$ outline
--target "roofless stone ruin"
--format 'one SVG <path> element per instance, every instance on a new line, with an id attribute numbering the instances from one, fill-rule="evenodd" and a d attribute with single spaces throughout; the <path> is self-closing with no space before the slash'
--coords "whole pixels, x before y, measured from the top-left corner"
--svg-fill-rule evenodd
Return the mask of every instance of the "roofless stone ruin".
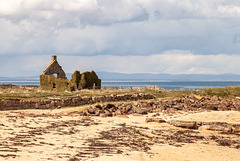
<path id="1" fill-rule="evenodd" d="M 42 89 L 47 90 L 53 90 L 62 91 L 69 90 L 71 91 L 83 89 L 100 89 L 101 87 L 101 79 L 99 79 L 97 75 L 94 71 L 81 73 L 77 69 L 72 75 L 72 79 L 68 80 L 64 71 L 57 61 L 57 56 L 53 54 L 52 59 L 52 60 L 49 64 L 44 70 L 42 74 L 41 76 L 40 74 L 40 84 Z"/>
<path id="2" fill-rule="evenodd" d="M 57 57 L 58 56 L 54 55 L 52 56 L 52 60 L 49 64 L 45 69 L 43 72 L 44 75 L 50 75 L 57 74 L 57 78 L 59 78 L 66 79 L 66 75 L 62 68 L 58 63 L 57 61 Z"/>

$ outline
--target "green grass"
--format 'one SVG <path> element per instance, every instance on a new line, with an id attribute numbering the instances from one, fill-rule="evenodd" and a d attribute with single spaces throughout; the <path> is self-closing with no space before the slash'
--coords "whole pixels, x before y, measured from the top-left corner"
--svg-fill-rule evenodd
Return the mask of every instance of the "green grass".
<path id="1" fill-rule="evenodd" d="M 166 91 L 158 95 L 158 97 L 179 97 L 183 95 L 187 95 L 194 94 L 204 96 L 210 96 L 210 97 L 214 96 L 218 96 L 224 98 L 231 98 L 240 97 L 240 86 L 228 86 L 230 87 L 214 88 L 207 88 L 196 90 L 187 90 L 179 91 L 175 90 L 171 91 Z"/>
<path id="2" fill-rule="evenodd" d="M 128 94 L 139 93 L 154 93 L 154 91 L 146 88 L 142 88 L 130 90 L 131 89 L 112 90 L 83 90 L 71 92 L 69 91 L 62 92 L 52 91 L 43 90 L 39 88 L 15 88 L 11 89 L 0 89 L 0 99 L 7 98 L 11 98 L 30 99 L 46 99 L 49 97 L 58 97 L 77 96 L 100 96 L 116 94 L 123 94 L 130 93 Z"/>
<path id="3" fill-rule="evenodd" d="M 4 89 L 0 89 L 0 99 L 7 98 L 33 99 L 48 99 L 48 97 L 57 97 L 78 96 L 100 96 L 116 94 L 124 94 L 129 93 L 127 94 L 140 93 L 149 93 L 153 95 L 158 98 L 168 98 L 179 97 L 183 95 L 198 94 L 196 95 L 207 96 L 218 96 L 224 98 L 229 98 L 240 97 L 240 86 L 230 86 L 232 87 L 214 88 L 209 88 L 197 90 L 174 90 L 168 91 L 151 88 L 152 87 L 146 88 L 135 88 L 131 89 L 111 90 L 83 90 L 71 92 L 67 91 L 64 92 L 50 91 L 41 90 L 40 88 L 22 88 Z"/>
<path id="4" fill-rule="evenodd" d="M 228 86 L 230 87 L 216 88 L 212 88 L 200 89 L 198 93 L 201 95 L 206 96 L 217 96 L 225 98 L 230 98 L 239 97 L 240 95 L 240 86 Z"/>

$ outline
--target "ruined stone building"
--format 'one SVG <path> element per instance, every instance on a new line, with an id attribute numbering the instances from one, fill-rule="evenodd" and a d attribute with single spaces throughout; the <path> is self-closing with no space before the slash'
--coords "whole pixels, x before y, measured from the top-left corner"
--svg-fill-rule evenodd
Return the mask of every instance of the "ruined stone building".
<path id="1" fill-rule="evenodd" d="M 52 59 L 52 60 L 49 64 L 44 70 L 42 74 L 41 76 L 40 74 L 40 84 L 42 89 L 49 90 L 53 90 L 62 91 L 69 90 L 74 91 L 72 90 L 89 89 L 100 89 L 101 87 L 101 81 L 98 77 L 94 71 L 88 72 L 88 71 L 81 74 L 80 71 L 75 71 L 72 75 L 72 79 L 68 80 L 65 73 L 62 68 L 57 61 L 57 56 L 53 54 Z"/>
<path id="2" fill-rule="evenodd" d="M 62 68 L 58 63 L 57 61 L 57 57 L 58 56 L 54 55 L 52 56 L 52 60 L 46 68 L 44 69 L 43 74 L 46 75 L 50 75 L 57 74 L 57 78 L 59 78 L 66 79 L 66 75 Z"/>

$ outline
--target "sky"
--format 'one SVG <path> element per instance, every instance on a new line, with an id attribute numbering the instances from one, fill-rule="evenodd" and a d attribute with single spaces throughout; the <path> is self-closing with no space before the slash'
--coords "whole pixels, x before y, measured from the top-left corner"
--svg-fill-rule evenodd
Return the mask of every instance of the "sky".
<path id="1" fill-rule="evenodd" d="M 155 73 L 178 74 L 220 74 L 229 73 L 240 74 L 240 0 L 234 0 L 117 0 L 8 0 L 0 0 L 0 77 L 27 76 L 40 75 L 51 60 L 51 55 L 57 55 L 59 63 L 67 73 L 72 73 L 76 70 L 85 71 L 89 70 L 128 73 Z"/>

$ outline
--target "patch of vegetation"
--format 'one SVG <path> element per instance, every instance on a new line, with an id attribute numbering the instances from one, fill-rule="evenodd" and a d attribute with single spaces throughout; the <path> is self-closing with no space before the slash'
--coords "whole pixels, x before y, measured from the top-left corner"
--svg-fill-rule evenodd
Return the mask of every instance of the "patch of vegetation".
<path id="1" fill-rule="evenodd" d="M 216 88 L 210 88 L 200 89 L 198 92 L 199 95 L 208 96 L 218 96 L 224 98 L 232 98 L 240 96 L 240 86 L 228 86 L 230 87 Z"/>
<path id="2" fill-rule="evenodd" d="M 0 89 L 0 99 L 7 98 L 12 98 L 31 99 L 46 99 L 49 97 L 59 97 L 78 96 L 82 96 L 80 97 L 87 96 L 101 96 L 114 95 L 123 94 L 130 93 L 128 94 L 141 93 L 150 93 L 154 94 L 155 90 L 147 90 L 146 88 L 142 88 L 131 90 L 132 89 L 108 90 L 88 90 L 88 89 L 73 91 L 72 92 L 67 90 L 59 92 L 55 90 L 44 90 L 40 88 L 31 88 L 27 87 L 21 88 L 20 87 L 16 88 Z"/>
<path id="3" fill-rule="evenodd" d="M 154 96 L 157 96 L 159 98 L 163 98 L 170 97 L 168 98 L 180 97 L 184 95 L 197 94 L 198 92 L 194 90 L 171 90 L 167 91 L 164 91 L 159 93 Z"/>
<path id="4" fill-rule="evenodd" d="M 208 96 L 213 97 L 211 96 L 216 96 L 224 98 L 231 98 L 240 97 L 240 86 L 228 86 L 230 87 L 214 88 L 207 88 L 196 90 L 174 90 L 159 92 L 161 93 L 154 95 L 160 98 L 173 97 L 179 97 L 183 95 L 189 95 L 194 94 L 204 96 Z"/>
<path id="5" fill-rule="evenodd" d="M 67 90 L 70 91 L 75 91 L 81 89 L 100 89 L 101 87 L 101 78 L 100 80 L 94 71 L 89 72 L 85 72 L 81 74 L 80 71 L 76 70 L 72 75 L 72 76 L 71 80 L 66 79 L 58 78 L 53 75 L 46 75 L 44 74 L 40 75 L 40 84 L 42 89 L 47 90 L 57 91 L 59 92 Z"/>
<path id="6" fill-rule="evenodd" d="M 80 89 L 92 89 L 93 87 L 94 86 L 99 89 L 101 88 L 101 78 L 100 80 L 94 71 L 90 71 L 92 72 L 85 72 L 81 74 L 81 79 L 79 85 Z"/>
<path id="7" fill-rule="evenodd" d="M 194 94 L 204 96 L 218 96 L 224 98 L 231 98 L 240 97 L 240 86 L 236 86 L 232 87 L 214 88 L 209 88 L 197 90 L 171 90 L 167 91 L 156 88 L 148 87 L 142 88 L 124 89 L 102 90 L 88 90 L 88 89 L 73 91 L 72 92 L 68 90 L 62 91 L 48 90 L 44 90 L 40 88 L 16 88 L 0 89 L 0 99 L 7 98 L 11 98 L 32 99 L 46 99 L 50 97 L 58 97 L 79 96 L 102 96 L 113 95 L 126 94 L 126 93 L 130 94 L 139 93 L 148 93 L 153 95 L 157 98 L 171 98 L 180 97 L 184 95 L 189 95 Z"/>
<path id="8" fill-rule="evenodd" d="M 53 75 L 46 75 L 42 74 L 41 76 L 40 74 L 40 84 L 42 89 L 47 90 L 53 90 L 53 89 L 57 91 L 62 91 L 67 90 L 69 89 L 68 84 L 69 86 L 69 81 L 66 79 L 58 78 Z"/>
<path id="9" fill-rule="evenodd" d="M 73 91 L 79 89 L 79 85 L 81 78 L 81 76 L 80 71 L 76 70 L 72 75 L 72 77 L 70 81 L 70 90 Z"/>

